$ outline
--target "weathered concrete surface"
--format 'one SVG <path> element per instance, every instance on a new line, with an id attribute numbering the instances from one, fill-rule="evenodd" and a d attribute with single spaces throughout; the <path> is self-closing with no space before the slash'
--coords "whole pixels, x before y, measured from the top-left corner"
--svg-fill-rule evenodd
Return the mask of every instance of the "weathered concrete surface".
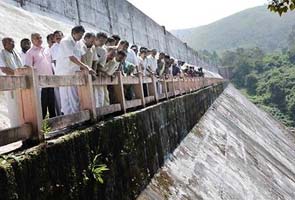
<path id="1" fill-rule="evenodd" d="M 46 15 L 59 21 L 60 24 L 68 23 L 75 24 L 79 23 L 85 26 L 88 30 L 95 31 L 103 31 L 112 34 L 118 34 L 123 38 L 133 43 L 150 48 L 155 48 L 169 54 L 177 59 L 181 59 L 191 64 L 200 64 L 202 63 L 199 58 L 197 52 L 188 46 L 169 32 L 127 1 L 123 0 L 49 0 L 0 0 L 20 6 L 24 9 L 34 13 L 38 13 L 42 15 Z M 32 32 L 40 31 L 38 29 L 30 28 L 36 21 L 33 20 L 23 21 L 22 29 L 27 28 Z M 0 16 L 7 20 L 13 20 L 17 23 L 21 20 L 23 20 L 22 15 L 18 16 L 21 18 L 13 18 L 8 15 L 1 16 L 2 10 L 0 6 Z M 203 67 L 211 71 L 219 72 L 216 67 L 210 66 L 204 64 Z M 12 26 L 3 19 L 4 23 L 1 27 L 10 27 Z M 49 23 L 47 28 L 51 28 L 53 24 Z M 8 32 L 4 32 L 5 35 L 12 31 L 8 29 Z M 58 25 L 55 29 L 61 29 Z M 15 26 L 17 31 L 18 26 Z"/>
<path id="2" fill-rule="evenodd" d="M 155 176 L 149 185 L 142 193 L 138 200 L 159 200 L 163 199 L 186 200 L 295 200 L 295 139 L 293 134 L 289 132 L 269 115 L 259 109 L 238 92 L 233 86 L 229 86 L 225 91 L 217 100 L 194 128 L 183 141 L 163 167 Z"/>
<path id="3" fill-rule="evenodd" d="M 223 84 L 211 87 L 146 108 L 139 111 L 130 113 L 93 125 L 82 127 L 70 134 L 49 141 L 45 144 L 0 158 L 0 200 L 22 199 L 27 200 L 40 200 L 47 199 L 62 200 L 73 199 L 77 200 L 90 199 L 124 200 L 135 199 L 148 184 L 151 179 L 167 158 L 189 132 L 223 90 Z M 101 154 L 99 162 L 107 165 L 110 170 L 103 175 L 105 184 L 99 184 L 95 182 L 89 168 L 95 155 Z"/>

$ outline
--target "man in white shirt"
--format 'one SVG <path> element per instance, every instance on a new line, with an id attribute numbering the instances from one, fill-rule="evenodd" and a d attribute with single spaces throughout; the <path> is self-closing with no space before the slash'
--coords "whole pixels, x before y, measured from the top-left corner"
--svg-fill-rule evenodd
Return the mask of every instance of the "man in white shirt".
<path id="1" fill-rule="evenodd" d="M 20 55 L 21 57 L 22 63 L 25 63 L 26 56 L 26 52 L 31 48 L 31 41 L 27 38 L 23 38 L 25 39 L 22 39 L 20 43 L 21 49 Z"/>
<path id="2" fill-rule="evenodd" d="M 96 37 L 94 33 L 86 33 L 83 41 L 81 41 L 82 52 L 82 56 L 81 61 L 88 66 L 89 66 L 93 69 L 97 68 L 95 66 L 98 59 L 97 52 L 96 54 L 96 49 L 94 45 L 94 40 L 95 42 Z"/>
<path id="3" fill-rule="evenodd" d="M 102 32 L 98 33 L 97 33 L 95 42 L 94 42 L 98 59 L 96 64 L 96 68 L 94 69 L 97 73 L 97 74 L 101 75 L 101 71 L 103 71 L 102 69 L 104 68 L 107 60 L 107 51 L 105 47 L 105 44 L 108 38 L 107 34 Z M 105 100 L 106 87 L 100 86 L 96 86 L 94 87 L 94 91 L 96 102 L 96 107 L 100 107 L 104 106 Z"/>
<path id="4" fill-rule="evenodd" d="M 15 45 L 14 44 L 14 40 L 11 38 L 2 38 L 2 43 L 4 48 L 0 52 L 0 73 L 2 70 L 2 75 L 14 75 L 14 72 L 16 68 L 24 66 L 23 65 L 23 64 L 20 57 L 14 50 Z M 19 108 L 18 104 L 15 91 L 8 91 L 3 94 L 4 98 L 2 99 L 1 103 L 6 104 L 7 111 L 4 115 L 9 119 L 10 123 L 10 127 L 14 127 L 20 125 Z"/>
<path id="5" fill-rule="evenodd" d="M 57 32 L 56 30 L 53 34 L 54 43 L 50 49 L 52 57 L 52 61 L 54 65 L 54 69 L 56 66 L 56 61 L 58 57 L 58 55 L 59 51 L 58 53 L 60 43 L 63 37 L 63 33 L 62 32 L 57 30 Z"/>
<path id="6" fill-rule="evenodd" d="M 82 38 L 85 32 L 84 26 L 75 26 L 71 32 L 71 36 L 65 38 L 60 42 L 59 53 L 56 64 L 56 75 L 74 75 L 78 71 L 83 70 L 87 70 L 91 73 L 95 73 L 90 67 L 81 62 L 81 57 L 82 55 L 80 46 L 78 43 Z M 78 92 L 77 87 L 74 86 L 70 87 L 60 87 L 61 106 L 61 110 L 65 115 L 74 113 L 80 110 L 80 106 Z"/>
<path id="7" fill-rule="evenodd" d="M 157 54 L 157 50 L 155 49 L 153 49 L 151 55 L 150 54 L 147 58 L 147 66 L 148 64 L 147 71 L 148 71 L 150 75 L 152 75 L 156 74 L 157 66 L 157 60 L 156 56 Z"/>
<path id="8" fill-rule="evenodd" d="M 142 72 L 143 76 L 149 75 L 148 74 L 147 69 L 148 65 L 147 56 L 147 49 L 143 47 L 140 50 L 139 56 L 138 58 L 139 62 L 138 71 L 141 72 Z M 148 96 L 148 86 L 147 84 L 143 84 L 144 95 L 145 97 Z"/>
<path id="9" fill-rule="evenodd" d="M 138 59 L 139 64 L 138 67 L 138 71 L 143 73 L 143 76 L 146 76 L 147 75 L 146 71 L 148 63 L 147 60 L 147 49 L 145 48 L 141 48 Z"/>
<path id="10" fill-rule="evenodd" d="M 132 45 L 130 49 L 128 49 L 126 61 L 131 63 L 136 66 L 138 66 L 139 62 L 137 57 L 137 53 L 136 51 L 138 50 L 136 45 Z"/>

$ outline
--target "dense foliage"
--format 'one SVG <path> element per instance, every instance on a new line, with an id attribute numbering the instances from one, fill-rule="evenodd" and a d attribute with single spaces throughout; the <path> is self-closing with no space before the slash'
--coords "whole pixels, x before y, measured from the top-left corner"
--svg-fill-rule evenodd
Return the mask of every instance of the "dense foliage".
<path id="1" fill-rule="evenodd" d="M 254 103 L 259 105 L 264 109 L 269 112 L 275 117 L 283 122 L 286 126 L 295 126 L 295 53 L 294 48 L 289 48 L 289 50 L 284 50 L 280 53 L 266 54 L 258 48 L 247 49 L 239 48 L 234 51 L 227 51 L 222 54 L 221 64 L 233 68 L 233 73 L 232 82 L 246 94 Z"/>
<path id="2" fill-rule="evenodd" d="M 285 13 L 290 10 L 293 11 L 295 8 L 295 0 L 272 0 L 269 2 L 268 9 L 271 11 L 279 13 L 279 15 L 283 15 L 281 14 Z"/>

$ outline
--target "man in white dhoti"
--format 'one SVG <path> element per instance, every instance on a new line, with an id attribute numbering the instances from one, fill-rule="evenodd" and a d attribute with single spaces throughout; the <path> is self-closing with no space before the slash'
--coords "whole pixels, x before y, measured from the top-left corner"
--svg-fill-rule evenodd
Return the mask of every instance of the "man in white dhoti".
<path id="1" fill-rule="evenodd" d="M 104 73 L 104 74 L 109 76 L 113 76 L 115 72 L 119 67 L 120 63 L 123 61 L 126 56 L 126 52 L 122 51 L 117 52 L 116 48 L 110 47 L 108 48 L 107 49 L 107 58 L 106 63 L 104 67 L 100 69 L 100 72 Z M 107 86 L 103 86 L 104 88 L 104 105 L 110 105 L 109 90 L 108 92 Z"/>
<path id="2" fill-rule="evenodd" d="M 104 75 L 100 72 L 102 71 L 101 69 L 105 67 L 106 62 L 107 58 L 107 51 L 105 47 L 105 44 L 108 38 L 108 37 L 105 33 L 101 32 L 96 34 L 95 46 L 98 59 L 97 62 L 95 70 L 99 76 L 103 76 Z M 100 86 L 96 86 L 95 88 L 94 86 L 94 91 L 96 102 L 96 107 L 100 107 L 105 106 L 104 103 L 105 103 L 104 98 L 105 100 L 105 91 L 106 87 Z"/>
<path id="3" fill-rule="evenodd" d="M 2 73 L 2 75 L 14 75 L 14 72 L 16 68 L 24 66 L 23 65 L 23 64 L 20 57 L 14 50 L 14 40 L 11 38 L 3 38 L 2 43 L 4 48 L 0 52 L 0 70 Z M 20 125 L 19 105 L 18 104 L 15 91 L 8 91 L 10 92 L 5 92 L 2 94 L 4 97 L 1 103 L 6 104 L 7 106 L 7 111 L 4 115 L 9 118 L 10 123 L 8 127 L 14 127 Z"/>
<path id="4" fill-rule="evenodd" d="M 84 35 L 85 31 L 84 26 L 75 26 L 71 32 L 71 36 L 62 39 L 60 43 L 59 52 L 59 56 L 56 62 L 56 70 L 55 75 L 74 75 L 78 71 L 83 70 L 87 70 L 91 73 L 95 73 L 90 67 L 81 62 L 81 58 L 82 54 L 81 51 L 81 47 L 78 43 Z M 61 110 L 65 115 L 74 113 L 79 112 L 80 108 L 79 98 L 78 93 L 77 87 L 73 86 L 71 87 L 60 87 L 61 106 Z"/>
<path id="5" fill-rule="evenodd" d="M 60 43 L 63 37 L 63 33 L 61 31 L 57 30 L 55 32 L 54 30 L 53 37 L 54 43 L 50 49 L 52 60 L 53 70 L 55 75 L 56 62 L 57 58 L 58 58 L 59 50 Z M 59 88 L 54 88 L 55 98 L 55 106 L 56 114 L 57 116 L 61 115 L 61 102 L 60 97 Z"/>

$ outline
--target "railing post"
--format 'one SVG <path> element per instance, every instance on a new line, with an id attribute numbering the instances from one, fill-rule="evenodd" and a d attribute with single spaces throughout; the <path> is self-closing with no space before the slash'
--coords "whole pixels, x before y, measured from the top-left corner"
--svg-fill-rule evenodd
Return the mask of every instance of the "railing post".
<path id="1" fill-rule="evenodd" d="M 153 75 L 151 76 L 152 80 L 152 83 L 149 85 L 152 87 L 148 87 L 149 89 L 149 93 L 154 96 L 155 103 L 156 102 L 158 102 L 159 101 L 157 89 L 157 78 Z"/>
<path id="2" fill-rule="evenodd" d="M 80 102 L 80 106 L 81 110 L 89 110 L 91 115 L 91 121 L 96 121 L 97 116 L 96 111 L 96 105 L 95 100 L 93 87 L 92 82 L 92 77 L 89 73 L 88 71 L 83 71 L 79 72 L 76 72 L 85 79 L 85 85 L 79 86 L 78 87 L 79 98 Z"/>
<path id="3" fill-rule="evenodd" d="M 182 95 L 181 80 L 181 79 L 182 78 L 178 77 L 177 82 L 178 87 L 179 95 Z"/>
<path id="4" fill-rule="evenodd" d="M 134 90 L 136 98 L 140 98 L 141 100 L 142 106 L 145 107 L 145 100 L 143 88 L 143 76 L 141 72 L 140 72 L 136 75 L 138 75 L 139 83 L 135 85 L 134 86 Z"/>
<path id="5" fill-rule="evenodd" d="M 168 81 L 167 83 L 166 78 L 165 76 L 163 80 L 164 86 L 164 90 L 166 98 L 167 100 L 169 98 L 168 91 L 168 85 L 167 87 Z"/>
<path id="6" fill-rule="evenodd" d="M 16 71 L 16 75 L 21 75 L 26 76 L 28 82 L 29 88 L 27 89 L 23 89 L 19 91 L 20 100 L 19 105 L 21 105 L 20 112 L 21 110 L 21 120 L 23 120 L 23 123 L 28 123 L 32 125 L 32 132 L 27 142 L 35 144 L 35 143 L 39 143 L 44 141 L 44 134 L 42 131 L 42 123 L 43 119 L 42 118 L 41 97 L 40 98 L 41 93 L 41 89 L 39 89 L 39 81 L 38 76 L 33 68 L 29 67 L 25 68 L 18 68 Z"/>
<path id="7" fill-rule="evenodd" d="M 114 88 L 115 98 L 116 102 L 120 103 L 121 107 L 121 109 L 125 114 L 126 112 L 126 106 L 124 90 L 123 80 L 123 76 L 121 72 L 119 71 L 115 73 L 118 78 L 118 85 L 115 85 Z"/>

